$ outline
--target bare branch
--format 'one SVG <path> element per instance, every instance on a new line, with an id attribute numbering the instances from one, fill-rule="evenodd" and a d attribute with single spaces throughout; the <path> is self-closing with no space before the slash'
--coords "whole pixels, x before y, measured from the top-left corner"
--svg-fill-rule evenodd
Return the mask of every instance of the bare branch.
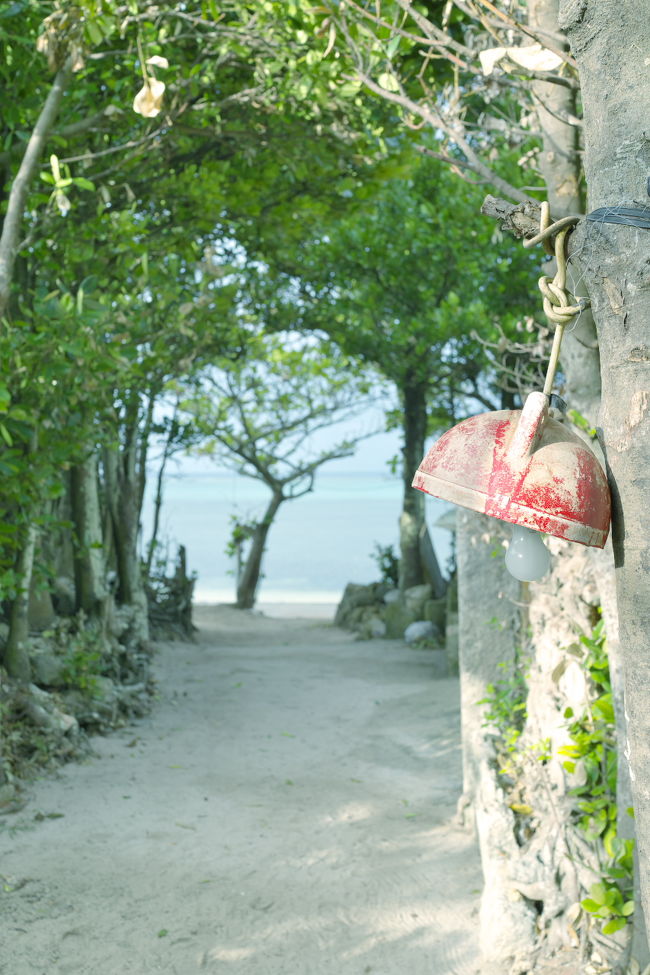
<path id="1" fill-rule="evenodd" d="M 467 69 L 468 65 L 459 58 L 450 53 L 454 51 L 466 57 L 473 58 L 473 53 L 470 49 L 454 40 L 451 36 L 438 28 L 430 21 L 416 10 L 412 8 L 408 0 L 398 0 L 399 5 L 415 22 L 423 32 L 424 36 L 414 34 L 371 13 L 352 0 L 348 0 L 348 6 L 354 9 L 365 18 L 376 24 L 404 37 L 424 46 L 433 46 L 445 51 L 445 55 L 452 61 L 462 67 Z"/>
<path id="2" fill-rule="evenodd" d="M 481 207 L 481 212 L 485 215 L 501 221 L 501 229 L 511 234 L 515 237 L 529 239 L 539 234 L 541 206 L 536 200 L 528 200 L 522 204 L 516 205 L 488 194 Z"/>
<path id="3" fill-rule="evenodd" d="M 476 180 L 471 180 L 458 170 L 465 168 L 474 171 L 474 167 L 468 161 L 452 157 L 447 154 L 439 152 L 435 152 L 422 145 L 418 145 L 414 148 L 419 152 L 432 158 L 437 159 L 448 164 L 457 175 L 465 181 L 473 185 L 483 185 L 488 181 L 484 179 Z"/>
<path id="4" fill-rule="evenodd" d="M 489 0 L 474 0 L 479 4 L 491 12 L 496 19 L 504 23 L 511 28 L 517 30 L 536 41 L 560 58 L 567 64 L 577 69 L 577 65 L 573 57 L 552 42 L 544 41 L 539 33 L 533 30 L 526 25 L 520 22 L 515 20 L 499 9 Z M 470 7 L 455 0 L 457 7 L 467 14 L 474 17 L 478 16 L 478 14 L 474 14 Z"/>
<path id="5" fill-rule="evenodd" d="M 418 115 L 427 121 L 433 128 L 442 129 L 455 144 L 462 150 L 466 157 L 466 166 L 471 169 L 481 177 L 484 182 L 490 183 L 501 192 L 519 202 L 532 202 L 532 198 L 506 181 L 485 164 L 457 128 L 450 126 L 437 110 L 428 104 L 419 103 L 407 96 L 403 89 L 398 92 L 392 92 L 383 88 L 377 83 L 361 68 L 357 67 L 357 73 L 361 81 L 373 92 L 380 95 L 387 100 L 399 105 L 410 113 Z"/>

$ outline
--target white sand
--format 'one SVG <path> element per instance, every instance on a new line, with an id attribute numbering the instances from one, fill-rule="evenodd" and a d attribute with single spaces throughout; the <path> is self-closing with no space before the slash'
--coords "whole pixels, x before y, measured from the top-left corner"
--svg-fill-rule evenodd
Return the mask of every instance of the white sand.
<path id="1" fill-rule="evenodd" d="M 266 617 L 273 618 L 308 619 L 333 622 L 337 607 L 337 602 L 262 602 L 258 603 L 260 612 Z"/>
<path id="2" fill-rule="evenodd" d="M 28 806 L 4 820 L 0 838 L 0 972 L 4 975 L 146 975 L 150 973 L 256 975 L 472 975 L 476 970 L 477 890 L 481 885 L 478 855 L 471 838 L 453 823 L 454 806 L 461 789 L 457 681 L 433 679 L 427 654 L 393 641 L 355 642 L 332 626 L 295 619 L 271 619 L 222 607 L 199 608 L 200 642 L 164 645 L 156 663 L 160 694 L 151 716 L 107 738 L 94 739 L 97 757 L 83 765 L 71 765 L 32 786 Z"/>

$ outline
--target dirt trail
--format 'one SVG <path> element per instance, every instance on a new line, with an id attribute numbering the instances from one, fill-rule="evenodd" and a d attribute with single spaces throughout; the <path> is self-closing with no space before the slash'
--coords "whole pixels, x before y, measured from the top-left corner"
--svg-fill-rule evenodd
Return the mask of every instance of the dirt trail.
<path id="1" fill-rule="evenodd" d="M 160 693 L 152 715 L 111 737 L 93 739 L 97 757 L 34 784 L 27 807 L 5 821 L 0 837 L 0 874 L 8 880 L 0 894 L 0 972 L 4 975 L 139 975 L 151 973 L 247 975 L 475 975 L 479 863 L 472 839 L 453 824 L 454 807 L 461 788 L 457 681 L 433 679 L 428 654 L 391 641 L 351 642 L 347 635 L 319 622 L 267 619 L 221 607 L 197 610 L 198 643 L 163 645 L 156 664 Z"/>

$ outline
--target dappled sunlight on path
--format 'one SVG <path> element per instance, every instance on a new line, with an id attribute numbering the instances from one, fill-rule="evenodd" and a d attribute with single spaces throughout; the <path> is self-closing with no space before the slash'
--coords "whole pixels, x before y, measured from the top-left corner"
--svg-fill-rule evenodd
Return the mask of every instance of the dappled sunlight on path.
<path id="1" fill-rule="evenodd" d="M 238 975 L 474 975 L 476 968 L 475 918 L 481 869 L 471 838 L 453 823 L 454 807 L 461 789 L 457 681 L 434 681 L 427 653 L 390 641 L 356 642 L 332 627 L 296 620 L 270 620 L 229 610 L 205 610 L 198 614 L 201 630 L 197 645 L 166 645 L 158 661 L 160 700 L 151 716 L 122 734 L 96 742 L 100 760 L 63 770 L 59 778 L 37 784 L 24 826 L 37 809 L 65 814 L 3 840 L 3 874 L 30 876 L 30 883 L 3 901 L 12 946 L 2 975 L 45 972 L 49 975 L 104 975 L 211 972 Z"/>

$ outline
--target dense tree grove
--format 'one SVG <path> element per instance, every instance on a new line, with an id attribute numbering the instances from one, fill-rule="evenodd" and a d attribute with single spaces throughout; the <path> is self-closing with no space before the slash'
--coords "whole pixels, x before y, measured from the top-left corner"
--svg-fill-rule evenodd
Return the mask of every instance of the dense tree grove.
<path id="1" fill-rule="evenodd" d="M 179 618 L 187 624 L 191 585 L 182 573 L 155 579 L 156 543 L 141 539 L 141 513 L 153 442 L 165 442 L 164 458 L 191 445 L 267 484 L 270 507 L 257 523 L 238 527 L 234 548 L 250 546 L 239 577 L 238 605 L 253 606 L 270 527 L 280 504 L 313 488 L 318 466 L 353 449 L 348 441 L 321 453 L 299 453 L 311 434 L 384 384 L 398 404 L 386 418 L 402 437 L 401 593 L 424 581 L 422 496 L 409 487 L 428 438 L 473 412 L 517 407 L 548 344 L 535 282 L 542 257 L 513 238 L 535 234 L 543 199 L 556 217 L 586 214 L 569 237 L 571 288 L 591 300 L 562 347 L 560 383 L 573 419 L 588 437 L 596 427 L 614 498 L 613 541 L 603 555 L 558 543 L 553 580 L 514 591 L 485 554 L 501 542 L 498 529 L 468 515 L 458 523 L 466 805 L 479 832 L 486 883 L 481 918 L 484 975 L 541 973 L 568 958 L 573 971 L 626 973 L 648 961 L 642 907 L 650 911 L 650 780 L 647 653 L 648 539 L 643 517 L 648 467 L 647 313 L 650 236 L 639 212 L 646 209 L 648 92 L 638 88 L 650 44 L 643 0 L 447 0 L 257 0 L 195 0 L 169 5 L 130 0 L 16 0 L 0 9 L 0 209 L 3 221 L 0 239 L 0 722 L 11 730 L 0 750 L 0 802 L 12 794 L 18 769 L 33 758 L 25 723 L 58 736 L 58 754 L 70 754 L 70 729 L 101 726 L 145 706 L 155 606 L 180 598 Z M 488 633 L 487 607 L 472 603 L 470 584 L 481 585 L 472 550 L 488 591 L 509 594 L 500 629 Z M 486 191 L 497 194 L 484 209 L 506 218 L 502 230 L 479 211 Z M 47 704 L 29 697 L 35 684 L 56 691 Z M 611 223 L 602 209 L 623 208 L 631 219 Z"/>

